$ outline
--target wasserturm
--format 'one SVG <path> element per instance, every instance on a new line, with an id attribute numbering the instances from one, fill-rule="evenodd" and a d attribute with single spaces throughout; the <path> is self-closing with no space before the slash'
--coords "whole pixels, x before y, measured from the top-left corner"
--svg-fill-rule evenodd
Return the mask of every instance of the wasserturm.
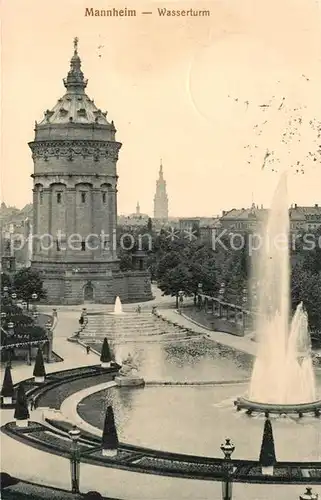
<path id="1" fill-rule="evenodd" d="M 123 301 L 148 300 L 151 296 L 149 275 L 140 259 L 126 276 L 120 272 L 116 238 L 117 216 L 117 161 L 122 144 L 116 140 L 116 129 L 113 121 L 107 118 L 107 112 L 101 110 L 85 92 L 88 82 L 84 75 L 78 51 L 78 38 L 75 38 L 69 73 L 63 80 L 65 92 L 52 109 L 47 109 L 41 121 L 35 124 L 35 140 L 29 143 L 34 164 L 33 185 L 34 232 L 32 266 L 43 274 L 49 302 L 74 304 L 89 301 L 112 303 L 119 295 Z"/>

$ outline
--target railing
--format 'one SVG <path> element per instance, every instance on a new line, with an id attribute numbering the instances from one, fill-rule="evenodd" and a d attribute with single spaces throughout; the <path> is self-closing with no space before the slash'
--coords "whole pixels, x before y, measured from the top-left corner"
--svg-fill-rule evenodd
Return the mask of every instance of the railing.
<path id="1" fill-rule="evenodd" d="M 92 436 L 88 433 L 82 433 L 79 440 L 80 461 L 89 464 L 143 473 L 202 480 L 220 481 L 226 478 L 226 461 L 222 458 L 188 455 L 151 449 L 124 443 L 119 443 L 117 456 L 113 458 L 101 456 L 101 441 L 99 437 Z M 257 460 L 230 459 L 230 464 L 233 470 L 230 474 L 230 480 L 234 482 L 282 484 L 321 484 L 321 462 L 277 462 L 274 466 L 274 473 L 272 477 L 262 474 L 261 463 Z M 64 429 L 63 424 L 48 419 L 48 425 L 36 422 L 29 422 L 29 427 L 25 429 L 19 428 L 12 421 L 1 428 L 2 432 L 28 445 L 60 456 L 69 457 L 70 453 L 70 444 L 66 439 L 69 427 Z"/>

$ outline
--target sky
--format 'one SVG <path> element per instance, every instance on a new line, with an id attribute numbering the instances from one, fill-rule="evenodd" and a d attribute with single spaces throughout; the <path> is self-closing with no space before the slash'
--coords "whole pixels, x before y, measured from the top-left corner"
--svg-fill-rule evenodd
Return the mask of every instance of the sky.
<path id="1" fill-rule="evenodd" d="M 321 176 L 318 134 L 315 123 L 321 119 L 321 25 L 321 12 L 317 0 L 225 0 L 206 2 L 155 2 L 88 0 L 2 0 L 1 9 L 2 24 L 1 149 L 1 199 L 10 205 L 21 207 L 32 200 L 32 160 L 28 144 L 34 137 L 34 122 L 41 120 L 44 110 L 52 108 L 65 91 L 62 80 L 67 75 L 75 36 L 79 37 L 78 50 L 85 76 L 89 81 L 86 91 L 100 109 L 108 111 L 108 118 L 114 120 L 119 141 L 123 143 L 118 164 L 119 185 L 118 213 L 133 213 L 139 200 L 142 212 L 152 215 L 155 187 L 161 157 L 168 190 L 170 216 L 214 216 L 227 209 L 248 207 L 252 202 L 268 206 L 280 172 L 289 169 L 289 202 L 304 205 L 321 204 L 320 194 Z M 210 9 L 211 17 L 158 17 L 157 7 Z M 137 17 L 84 17 L 85 7 L 103 9 L 128 7 L 137 9 Z M 152 16 L 140 15 L 143 10 L 152 10 Z M 290 167 L 299 161 L 297 168 Z"/>

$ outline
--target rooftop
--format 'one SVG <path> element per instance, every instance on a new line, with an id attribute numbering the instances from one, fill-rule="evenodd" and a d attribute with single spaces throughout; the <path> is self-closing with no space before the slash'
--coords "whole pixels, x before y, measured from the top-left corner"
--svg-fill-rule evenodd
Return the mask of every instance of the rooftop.
<path id="1" fill-rule="evenodd" d="M 67 91 L 65 95 L 59 99 L 56 105 L 50 111 L 49 109 L 44 112 L 44 117 L 40 123 L 36 123 L 36 128 L 52 124 L 65 124 L 69 123 L 80 124 L 89 124 L 108 125 L 113 128 L 113 122 L 109 123 L 107 120 L 107 113 L 97 108 L 93 100 L 86 95 L 85 90 L 88 80 L 84 78 L 84 75 L 81 69 L 81 60 L 78 54 L 78 38 L 74 39 L 74 53 L 70 62 L 70 69 L 66 77 L 63 81 Z"/>

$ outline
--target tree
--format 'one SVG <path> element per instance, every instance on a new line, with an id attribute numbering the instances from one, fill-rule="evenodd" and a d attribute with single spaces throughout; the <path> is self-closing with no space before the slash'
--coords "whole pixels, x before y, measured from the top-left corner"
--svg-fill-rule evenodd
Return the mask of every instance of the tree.
<path id="1" fill-rule="evenodd" d="M 261 447 L 259 461 L 262 467 L 269 467 L 274 466 L 276 462 L 276 458 L 274 440 L 272 427 L 271 422 L 267 417 L 265 421 Z"/>
<path id="2" fill-rule="evenodd" d="M 308 315 L 309 327 L 316 339 L 321 340 L 321 273 L 314 273 L 305 269 L 304 263 L 299 263 L 292 268 L 291 285 L 292 307 L 293 311 L 294 311 L 299 303 L 303 301 L 304 307 Z"/>
<path id="3" fill-rule="evenodd" d="M 131 252 L 123 250 L 119 251 L 120 266 L 120 270 L 124 272 L 129 271 L 133 269 L 132 256 Z"/>
<path id="4" fill-rule="evenodd" d="M 1 291 L 3 292 L 4 287 L 6 287 L 10 288 L 11 286 L 11 279 L 9 275 L 7 273 L 1 272 Z"/>
<path id="5" fill-rule="evenodd" d="M 181 263 L 174 268 L 167 270 L 159 281 L 158 284 L 159 288 L 163 291 L 165 295 L 176 297 L 176 308 L 178 308 L 178 303 L 179 291 L 190 293 L 190 284 L 191 282 L 188 267 L 184 264 Z"/>
<path id="6" fill-rule="evenodd" d="M 101 352 L 100 361 L 103 363 L 108 363 L 112 361 L 112 357 L 110 349 L 107 338 L 105 336 L 103 343 Z"/>
<path id="7" fill-rule="evenodd" d="M 201 237 L 200 236 L 200 228 L 199 223 L 195 222 L 192 225 L 191 231 L 192 235 L 196 237 L 197 238 Z"/>
<path id="8" fill-rule="evenodd" d="M 116 426 L 115 423 L 113 410 L 112 406 L 108 406 L 107 409 L 105 418 L 103 431 L 102 438 L 102 450 L 117 450 L 119 443 Z"/>
<path id="9" fill-rule="evenodd" d="M 17 420 L 25 420 L 29 418 L 30 418 L 30 416 L 28 408 L 27 400 L 23 383 L 20 383 L 18 388 L 16 402 L 15 407 L 14 418 Z"/>
<path id="10" fill-rule="evenodd" d="M 296 253 L 299 254 L 299 258 L 301 257 L 302 264 L 305 270 L 313 274 L 317 274 L 321 272 L 321 228 L 319 228 L 313 233 L 310 233 L 302 236 Z M 313 242 L 313 248 L 312 246 L 309 242 Z M 310 238 L 311 234 L 313 235 L 313 239 Z"/>
<path id="11" fill-rule="evenodd" d="M 16 292 L 19 298 L 27 302 L 28 305 L 32 298 L 32 294 L 35 293 L 37 294 L 37 300 L 46 298 L 46 292 L 43 287 L 43 281 L 38 272 L 35 271 L 30 268 L 23 268 L 14 275 L 13 280 L 13 285 Z"/>
<path id="12" fill-rule="evenodd" d="M 34 369 L 33 372 L 33 376 L 37 378 L 41 378 L 46 376 L 46 374 L 43 357 L 42 349 L 39 347 L 37 352 Z"/>
<path id="13" fill-rule="evenodd" d="M 149 216 L 147 224 L 147 229 L 150 233 L 151 232 L 153 228 L 152 220 Z"/>
<path id="14" fill-rule="evenodd" d="M 169 271 L 173 269 L 183 262 L 183 260 L 180 254 L 177 250 L 172 250 L 164 255 L 159 261 L 158 265 L 157 266 L 157 280 L 161 280 L 163 276 L 165 276 L 168 272 Z"/>
<path id="15" fill-rule="evenodd" d="M 190 284 L 190 289 L 195 299 L 198 292 L 198 287 L 199 283 L 202 283 L 202 288 L 204 292 L 213 295 L 218 290 L 219 286 L 217 280 L 216 266 L 215 255 L 213 251 L 209 246 L 203 244 L 199 245 L 198 243 L 190 248 L 190 254 L 186 256 L 188 265 L 191 283 Z"/>

